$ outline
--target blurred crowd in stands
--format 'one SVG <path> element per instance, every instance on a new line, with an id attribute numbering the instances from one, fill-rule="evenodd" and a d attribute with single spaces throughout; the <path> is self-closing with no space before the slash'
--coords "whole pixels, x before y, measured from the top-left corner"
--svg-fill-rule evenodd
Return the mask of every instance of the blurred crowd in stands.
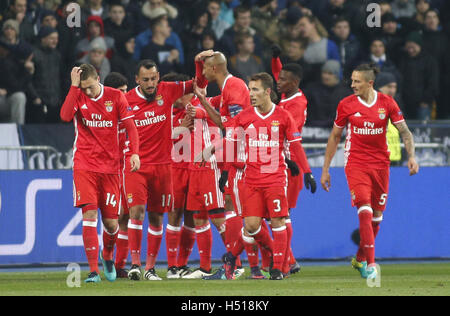
<path id="1" fill-rule="evenodd" d="M 0 121 L 20 123 L 59 123 L 59 111 L 70 84 L 70 70 L 75 65 L 86 62 L 95 66 L 102 82 L 110 72 L 119 72 L 128 78 L 130 90 L 135 86 L 134 78 L 137 62 L 142 59 L 152 59 L 158 64 L 161 76 L 172 71 L 193 76 L 195 72 L 194 57 L 198 52 L 208 49 L 221 50 L 227 57 L 231 74 L 247 80 L 252 74 L 263 71 L 271 73 L 272 45 L 280 46 L 282 63 L 299 63 L 304 70 L 300 87 L 308 98 L 308 124 L 330 126 L 338 103 L 344 97 L 353 93 L 350 88 L 352 71 L 359 63 L 374 62 L 381 68 L 381 74 L 375 85 L 395 85 L 396 98 L 407 119 L 448 119 L 450 114 L 450 1 L 440 0 L 188 0 L 1 0 L 0 8 Z M 219 94 L 218 87 L 208 87 L 210 95 Z M 369 8 L 372 3 L 378 4 L 375 10 Z"/>

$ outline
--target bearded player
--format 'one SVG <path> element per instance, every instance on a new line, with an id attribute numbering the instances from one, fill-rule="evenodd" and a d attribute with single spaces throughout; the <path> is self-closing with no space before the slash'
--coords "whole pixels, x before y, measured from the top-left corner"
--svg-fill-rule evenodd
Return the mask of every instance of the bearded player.
<path id="1" fill-rule="evenodd" d="M 173 210 L 172 155 L 172 115 L 174 102 L 185 94 L 192 92 L 193 81 L 171 82 L 159 82 L 160 77 L 156 64 L 150 60 L 142 60 L 137 67 L 136 82 L 138 86 L 127 93 L 126 97 L 135 116 L 134 120 L 139 134 L 140 142 L 141 170 L 133 174 L 129 169 L 125 169 L 125 191 L 130 214 L 130 220 L 128 224 L 128 237 L 132 263 L 128 276 L 132 280 L 141 280 L 141 262 L 140 257 L 142 237 L 143 221 L 145 217 L 146 205 L 149 216 L 149 226 L 147 236 L 147 257 L 144 276 L 144 280 L 161 280 L 154 268 L 156 260 L 161 244 L 163 232 L 163 214 Z"/>
<path id="2" fill-rule="evenodd" d="M 83 242 L 90 269 L 90 273 L 85 283 L 97 283 L 101 281 L 98 268 L 99 246 L 97 227 L 98 209 L 100 209 L 104 228 L 103 235 L 103 251 L 99 254 L 103 263 L 105 276 L 110 281 L 115 281 L 116 275 L 113 258 L 114 246 L 118 233 L 118 218 L 120 199 L 119 179 L 120 163 L 118 124 L 120 120 L 130 137 L 130 158 L 127 166 L 131 173 L 138 170 L 140 165 L 139 154 L 139 139 L 133 119 L 133 114 L 123 94 L 118 90 L 103 86 L 99 81 L 99 77 L 94 67 L 88 64 L 84 64 L 79 67 L 73 67 L 71 74 L 71 87 L 60 112 L 61 119 L 66 122 L 73 121 L 75 126 L 75 136 L 73 160 L 74 200 L 74 206 L 82 209 L 83 218 L 82 225 Z"/>
<path id="3" fill-rule="evenodd" d="M 356 206 L 360 225 L 360 244 L 357 255 L 352 261 L 352 266 L 359 271 L 363 278 L 375 279 L 377 275 L 375 260 L 375 239 L 379 231 L 389 192 L 389 169 L 390 163 L 386 137 L 386 131 L 389 119 L 398 130 L 408 155 L 408 167 L 411 176 L 418 173 L 419 167 L 415 159 L 415 149 L 413 137 L 396 102 L 393 98 L 375 90 L 373 86 L 378 70 L 374 65 L 364 64 L 357 67 L 352 74 L 352 87 L 354 95 L 344 98 L 338 105 L 336 118 L 327 145 L 321 179 L 322 187 L 328 192 L 331 186 L 331 178 L 329 172 L 331 161 L 336 152 L 343 130 L 347 126 L 347 134 L 345 146 L 345 172 L 349 189 L 351 194 L 352 206 Z"/>

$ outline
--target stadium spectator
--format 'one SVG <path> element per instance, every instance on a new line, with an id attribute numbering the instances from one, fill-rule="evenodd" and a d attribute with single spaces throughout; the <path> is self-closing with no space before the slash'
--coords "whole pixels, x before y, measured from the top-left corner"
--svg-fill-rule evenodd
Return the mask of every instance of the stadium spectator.
<path id="1" fill-rule="evenodd" d="M 221 0 L 211 0 L 208 2 L 207 9 L 211 16 L 211 27 L 212 29 L 215 33 L 216 38 L 220 40 L 225 30 L 232 26 L 220 17 L 221 9 Z"/>
<path id="2" fill-rule="evenodd" d="M 437 101 L 438 116 L 445 118 L 448 110 L 449 91 L 448 87 L 450 87 L 450 59 L 447 52 L 450 50 L 450 40 L 442 30 L 438 13 L 436 10 L 429 10 L 425 15 L 423 35 L 424 49 L 426 51 L 436 59 L 440 73 L 440 92 Z"/>
<path id="3" fill-rule="evenodd" d="M 108 16 L 108 6 L 103 4 L 103 0 L 87 0 L 84 7 L 82 9 L 82 13 L 86 16 L 95 16 L 99 17 L 103 20 L 105 20 Z"/>
<path id="4" fill-rule="evenodd" d="M 109 6 L 108 17 L 104 22 L 104 29 L 105 34 L 113 38 L 115 42 L 123 42 L 128 38 L 132 37 L 134 29 L 132 24 L 127 17 L 125 7 L 120 3 L 114 3 Z"/>
<path id="5" fill-rule="evenodd" d="M 136 86 L 135 81 L 135 70 L 138 63 L 136 61 L 133 57 L 135 46 L 135 38 L 131 37 L 115 43 L 115 52 L 113 57 L 111 60 L 111 71 L 123 74 L 128 81 L 129 88 L 133 88 Z"/>
<path id="6" fill-rule="evenodd" d="M 56 28 L 58 31 L 59 36 L 58 45 L 59 50 L 63 59 L 64 70 L 63 71 L 64 73 L 68 73 L 75 62 L 77 58 L 76 55 L 76 45 L 83 37 L 85 29 L 85 24 L 81 23 L 80 28 L 75 28 L 71 27 L 66 23 L 68 16 L 70 12 L 67 11 L 67 7 L 72 1 L 63 1 L 61 5 L 57 11 L 57 19 L 58 23 Z M 68 89 L 70 85 L 70 81 L 66 78 L 64 81 Z"/>
<path id="7" fill-rule="evenodd" d="M 251 26 L 252 21 L 250 8 L 242 6 L 234 8 L 234 17 L 235 21 L 233 25 L 228 29 L 224 33 L 220 41 L 221 51 L 228 57 L 232 56 L 236 54 L 236 50 L 235 41 L 237 34 L 241 32 L 250 32 L 254 39 L 255 47 L 255 54 L 261 57 L 262 50 L 261 47 L 261 41 L 260 37 L 256 33 L 256 32 Z"/>
<path id="8" fill-rule="evenodd" d="M 98 16 L 93 15 L 88 18 L 86 23 L 87 29 L 87 36 L 78 42 L 75 49 L 77 58 L 79 59 L 89 53 L 91 47 L 90 44 L 93 40 L 99 38 L 103 38 L 105 42 L 106 46 L 106 54 L 107 58 L 111 58 L 113 54 L 114 43 L 114 39 L 109 36 L 105 36 L 104 29 L 104 24 L 102 19 Z"/>
<path id="9" fill-rule="evenodd" d="M 262 44 L 265 48 L 269 46 L 276 42 L 279 35 L 278 19 L 276 15 L 277 4 L 277 0 L 262 0 L 257 2 L 257 4 L 253 9 L 251 13 L 252 17 L 252 26 L 255 30 L 258 35 L 262 40 Z"/>
<path id="10" fill-rule="evenodd" d="M 291 7 L 286 13 L 285 19 L 280 19 L 279 28 L 279 34 L 277 39 L 275 43 L 280 46 L 282 51 L 286 51 L 288 47 L 290 40 L 295 39 L 300 39 L 300 34 L 299 21 L 303 15 L 300 9 L 296 7 Z"/>
<path id="11" fill-rule="evenodd" d="M 328 39 L 328 34 L 326 30 L 322 30 L 320 23 L 314 16 L 304 16 L 299 20 L 300 36 L 307 41 L 307 45 L 304 57 L 307 64 L 324 64 L 328 60 L 332 59 L 340 62 L 340 57 L 338 48 L 335 42 Z"/>
<path id="12" fill-rule="evenodd" d="M 177 8 L 168 3 L 166 0 L 144 0 L 141 6 L 141 14 L 139 20 L 139 30 L 141 31 L 145 29 L 149 19 L 153 19 L 158 13 L 161 9 L 165 11 L 169 20 L 169 23 L 173 26 L 173 24 L 177 24 L 178 11 Z M 181 29 L 181 27 L 174 27 L 177 31 Z"/>
<path id="13" fill-rule="evenodd" d="M 36 116 L 32 116 L 37 123 L 41 119 L 45 119 L 46 123 L 55 123 L 60 122 L 59 114 L 62 101 L 62 87 L 61 82 L 62 74 L 61 55 L 57 49 L 58 41 L 58 35 L 57 30 L 48 26 L 42 26 L 39 32 L 40 45 L 35 48 L 33 60 L 35 65 L 35 71 L 33 77 L 33 85 L 39 98 L 33 102 L 34 106 L 30 112 L 36 114 Z M 44 105 L 46 110 L 46 117 L 44 118 L 42 116 Z"/>
<path id="14" fill-rule="evenodd" d="M 4 15 L 3 20 L 13 19 L 18 22 L 19 26 L 19 38 L 27 42 L 31 43 L 35 37 L 35 33 L 33 27 L 33 25 L 30 19 L 27 15 L 27 0 L 12 0 L 8 12 Z"/>
<path id="15" fill-rule="evenodd" d="M 387 72 L 391 73 L 395 76 L 400 88 L 401 87 L 402 77 L 397 67 L 394 63 L 389 57 L 386 53 L 386 49 L 384 41 L 380 39 L 374 39 L 370 45 L 370 50 L 368 58 L 365 59 L 369 63 L 374 63 L 378 67 L 381 72 Z"/>
<path id="16" fill-rule="evenodd" d="M 415 2 L 414 0 L 394 0 L 392 3 L 392 12 L 396 18 L 404 18 L 402 17 L 410 18 L 416 13 Z"/>
<path id="17" fill-rule="evenodd" d="M 13 55 L 11 50 L 7 44 L 0 40 L 0 73 L 2 74 L 0 77 L 0 120 L 3 122 L 10 122 L 20 124 L 25 124 L 25 115 L 27 98 L 24 92 L 25 88 L 25 84 L 28 77 L 28 73 L 23 66 Z"/>
<path id="18" fill-rule="evenodd" d="M 234 9 L 241 5 L 241 1 L 239 0 L 223 0 L 221 4 L 221 9 L 219 17 L 226 21 L 229 25 L 233 25 L 235 21 Z"/>
<path id="19" fill-rule="evenodd" d="M 203 32 L 210 29 L 211 22 L 211 18 L 210 14 L 205 6 L 201 5 L 196 8 L 191 16 L 191 21 L 189 25 L 183 33 L 182 38 L 183 46 L 185 55 L 190 52 L 199 50 L 201 46 L 202 36 Z"/>
<path id="20" fill-rule="evenodd" d="M 236 37 L 236 41 L 237 53 L 229 59 L 230 72 L 234 75 L 244 80 L 248 84 L 250 78 L 253 74 L 265 71 L 261 58 L 255 55 L 254 54 L 254 49 L 255 47 L 253 37 L 250 33 L 246 32 L 240 34 Z"/>
<path id="21" fill-rule="evenodd" d="M 3 42 L 9 45 L 13 54 L 19 53 L 30 48 L 30 45 L 19 37 L 19 24 L 16 20 L 10 19 L 5 21 L 2 28 L 2 35 L 0 38 Z"/>
<path id="22" fill-rule="evenodd" d="M 402 47 L 404 42 L 404 38 L 399 29 L 399 25 L 396 18 L 393 14 L 387 13 L 381 18 L 382 27 L 380 32 L 371 38 L 373 39 L 374 37 L 382 39 L 385 44 L 387 56 L 388 56 L 397 64 L 401 58 L 402 52 Z M 370 45 L 369 41 L 366 45 Z"/>
<path id="23" fill-rule="evenodd" d="M 328 126 L 334 121 L 337 106 L 340 100 L 353 92 L 340 80 L 341 76 L 341 68 L 339 62 L 333 60 L 329 60 L 323 65 L 321 73 L 321 81 L 309 84 L 304 90 L 305 94 L 308 99 L 308 121 L 313 123 L 315 125 Z"/>
<path id="24" fill-rule="evenodd" d="M 423 39 L 421 34 L 417 32 L 412 32 L 407 36 L 405 46 L 406 53 L 400 62 L 399 69 L 403 77 L 403 89 L 402 96 L 405 104 L 404 111 L 410 119 L 414 119 L 427 120 L 431 118 L 431 112 L 439 91 L 439 72 L 438 65 L 434 57 L 423 50 Z"/>
<path id="25" fill-rule="evenodd" d="M 146 46 L 142 48 L 141 57 L 143 59 L 150 59 L 155 62 L 161 75 L 163 75 L 173 71 L 178 72 L 180 65 L 180 57 L 181 52 L 177 50 L 174 46 L 167 44 L 167 40 L 170 36 L 171 32 L 171 28 L 166 17 L 164 15 L 151 20 L 152 37 L 150 43 Z"/>
<path id="26" fill-rule="evenodd" d="M 166 10 L 162 8 L 158 8 L 154 10 L 153 9 L 149 19 L 147 19 L 148 26 L 147 30 L 137 35 L 136 40 L 136 45 L 135 50 L 134 57 L 137 61 L 141 60 L 141 53 L 142 49 L 150 43 L 152 38 L 152 32 L 151 28 L 152 22 L 150 21 L 163 16 L 168 20 L 168 14 Z M 169 38 L 166 39 L 166 44 L 174 46 L 178 50 L 179 54 L 179 60 L 180 64 L 184 64 L 184 52 L 182 42 L 180 38 L 176 32 L 171 31 Z"/>
<path id="27" fill-rule="evenodd" d="M 332 29 L 332 33 L 331 37 L 337 45 L 339 49 L 341 65 L 343 69 L 343 74 L 344 78 L 350 77 L 352 71 L 357 65 L 361 59 L 362 51 L 361 45 L 359 41 L 354 34 L 351 33 L 351 29 L 350 24 L 347 18 L 341 17 L 336 19 L 333 25 Z"/>
<path id="28" fill-rule="evenodd" d="M 90 42 L 89 50 L 88 54 L 81 58 L 78 62 L 84 64 L 90 64 L 94 66 L 100 78 L 100 82 L 103 83 L 105 78 L 111 71 L 111 67 L 110 62 L 106 56 L 107 48 L 105 40 L 101 37 L 97 37 Z"/>
<path id="29" fill-rule="evenodd" d="M 362 24 L 364 22 L 355 6 L 351 1 L 341 0 L 328 0 L 324 8 L 315 14 L 329 33 L 330 33 L 336 19 L 340 17 L 345 17 L 349 22 L 352 30 L 358 34 Z"/>

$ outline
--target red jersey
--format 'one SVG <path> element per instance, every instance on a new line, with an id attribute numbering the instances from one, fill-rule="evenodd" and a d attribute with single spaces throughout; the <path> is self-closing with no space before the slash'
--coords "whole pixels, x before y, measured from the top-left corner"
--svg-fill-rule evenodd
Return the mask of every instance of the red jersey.
<path id="1" fill-rule="evenodd" d="M 343 128 L 347 127 L 347 133 L 345 145 L 345 165 L 363 168 L 378 169 L 383 169 L 388 168 L 390 164 L 386 133 L 389 119 L 395 124 L 403 122 L 404 118 L 397 104 L 393 98 L 384 94 L 375 91 L 375 98 L 372 104 L 367 104 L 359 97 L 354 95 L 344 98 L 338 105 L 336 118 L 334 124 L 337 128 Z"/>
<path id="2" fill-rule="evenodd" d="M 294 120 L 296 127 L 301 134 L 304 124 L 305 126 L 307 115 L 307 101 L 306 97 L 300 89 L 299 89 L 297 93 L 288 98 L 287 99 L 283 94 L 281 99 L 279 104 L 282 108 L 290 113 Z M 292 160 L 296 161 L 296 157 L 289 152 L 287 157 Z"/>
<path id="3" fill-rule="evenodd" d="M 126 99 L 121 91 L 101 85 L 101 94 L 95 99 L 91 99 L 78 88 L 72 86 L 70 92 L 74 97 L 73 103 L 75 134 L 75 138 L 73 150 L 73 170 L 85 170 L 102 173 L 111 174 L 119 174 L 120 170 L 119 135 L 119 122 L 134 117 Z"/>
<path id="4" fill-rule="evenodd" d="M 191 134 L 191 160 L 190 169 L 195 170 L 199 170 L 199 164 L 194 162 L 196 156 L 199 156 L 202 151 L 207 147 L 211 146 L 211 144 L 222 138 L 222 134 L 219 128 L 209 117 L 203 107 L 196 98 L 197 102 L 192 103 L 197 109 L 197 111 L 202 111 L 196 115 L 200 118 L 196 118 L 194 121 L 194 129 Z M 209 161 L 205 163 L 204 169 L 212 169 L 217 170 L 218 166 L 218 163 L 216 158 L 216 154 L 222 155 L 221 149 L 214 154 L 210 157 Z"/>
<path id="5" fill-rule="evenodd" d="M 183 120 L 186 115 L 186 111 L 185 109 L 173 108 L 173 112 L 172 119 L 173 123 L 173 128 L 179 127 L 181 124 Z M 183 156 L 183 149 L 187 147 L 184 145 L 188 145 L 186 144 L 182 144 L 178 142 L 187 142 L 187 140 L 184 140 L 181 135 L 178 139 L 174 139 L 173 141 L 174 149 L 179 148 L 180 148 L 178 154 L 177 152 L 177 156 Z M 179 162 L 174 160 L 174 156 L 175 154 L 176 153 L 172 152 L 172 166 L 176 168 L 188 168 L 189 166 L 189 162 L 187 161 L 181 161 Z"/>
<path id="6" fill-rule="evenodd" d="M 133 112 L 135 124 L 139 134 L 140 146 L 140 150 L 139 154 L 141 163 L 141 170 L 145 171 L 145 167 L 149 165 L 160 164 L 167 164 L 172 162 L 171 153 L 173 144 L 172 139 L 172 123 L 173 103 L 184 94 L 192 92 L 193 81 L 185 82 L 160 82 L 157 87 L 156 98 L 149 103 L 146 98 L 139 90 L 139 86 L 127 93 L 126 97 Z M 127 153 L 127 162 L 130 157 Z"/>
<path id="7" fill-rule="evenodd" d="M 242 79 L 235 77 L 231 75 L 228 75 L 225 80 L 221 89 L 221 95 L 211 98 L 210 102 L 212 106 L 219 109 L 220 114 L 222 118 L 223 124 L 228 122 L 243 110 L 250 106 L 250 99 L 248 87 Z"/>
<path id="8" fill-rule="evenodd" d="M 258 112 L 257 108 L 249 108 L 245 110 L 234 119 L 234 125 L 236 128 L 231 138 L 237 140 L 242 137 L 242 128 L 245 132 L 246 154 L 246 163 L 244 179 L 245 183 L 253 186 L 262 187 L 283 186 L 287 186 L 287 175 L 284 154 L 285 142 L 301 141 L 301 136 L 296 127 L 292 117 L 289 113 L 280 107 L 273 105 L 272 111 L 264 115 Z"/>

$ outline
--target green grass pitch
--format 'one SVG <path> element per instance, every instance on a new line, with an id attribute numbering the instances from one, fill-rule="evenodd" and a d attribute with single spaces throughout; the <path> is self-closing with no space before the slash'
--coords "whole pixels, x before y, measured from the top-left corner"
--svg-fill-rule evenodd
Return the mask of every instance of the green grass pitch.
<path id="1" fill-rule="evenodd" d="M 87 271 L 81 271 L 81 287 L 69 288 L 65 282 L 70 272 L 0 272 L 0 296 L 19 295 L 23 296 L 72 295 L 92 296 L 97 295 L 131 295 L 186 296 L 263 296 L 340 295 L 391 295 L 424 296 L 433 295 L 446 296 L 450 295 L 450 263 L 398 264 L 381 264 L 381 287 L 368 287 L 365 280 L 360 278 L 358 273 L 348 265 L 330 266 L 304 266 L 301 272 L 281 281 L 259 280 L 247 280 L 248 272 L 238 280 L 228 281 L 180 280 L 146 281 L 132 281 L 120 279 L 113 283 L 109 282 L 102 276 L 102 282 L 98 284 L 84 284 L 83 280 L 87 275 Z M 162 269 L 157 271 L 164 278 L 166 271 Z"/>

